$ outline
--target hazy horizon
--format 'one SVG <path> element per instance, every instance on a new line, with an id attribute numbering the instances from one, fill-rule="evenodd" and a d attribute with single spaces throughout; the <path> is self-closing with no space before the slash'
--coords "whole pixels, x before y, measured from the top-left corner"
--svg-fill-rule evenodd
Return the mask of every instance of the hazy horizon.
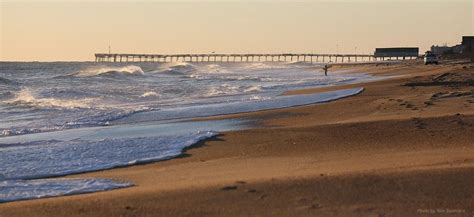
<path id="1" fill-rule="evenodd" d="M 432 45 L 454 45 L 460 43 L 462 35 L 473 35 L 473 1 L 441 1 L 435 2 L 419 1 L 415 2 L 399 1 L 382 2 L 368 1 L 337 2 L 317 1 L 288 2 L 254 1 L 239 2 L 233 1 L 180 1 L 176 2 L 160 1 L 121 2 L 101 1 L 0 1 L 1 12 L 0 61 L 83 61 L 94 60 L 94 53 L 107 52 L 110 44 L 112 52 L 123 53 L 159 53 L 163 54 L 186 53 L 281 53 L 285 52 L 312 53 L 357 53 L 366 54 L 373 53 L 375 47 L 411 46 L 420 47 L 420 52 L 424 52 Z"/>

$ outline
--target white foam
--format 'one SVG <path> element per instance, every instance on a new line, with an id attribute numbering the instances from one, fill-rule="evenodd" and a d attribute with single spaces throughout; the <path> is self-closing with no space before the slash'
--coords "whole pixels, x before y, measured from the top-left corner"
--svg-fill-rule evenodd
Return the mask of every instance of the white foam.
<path id="1" fill-rule="evenodd" d="M 132 186 L 132 183 L 114 181 L 107 179 L 41 179 L 39 180 L 14 180 L 0 181 L 0 203 L 21 200 L 44 198 L 51 197 L 87 193 L 122 188 Z"/>
<path id="2" fill-rule="evenodd" d="M 144 93 L 140 96 L 143 97 L 155 97 L 160 96 L 159 94 L 153 91 L 149 91 Z"/>
<path id="3" fill-rule="evenodd" d="M 76 112 L 85 116 L 81 117 L 80 115 L 79 118 L 73 118 L 73 120 L 59 123 L 58 124 L 44 125 L 36 126 L 32 124 L 26 126 L 18 127 L 12 127 L 5 129 L 0 129 L 0 137 L 14 136 L 27 134 L 57 131 L 88 126 L 106 126 L 111 121 L 123 118 L 131 115 L 137 113 L 151 111 L 156 110 L 156 109 L 145 107 L 139 107 L 135 108 L 127 109 L 128 108 L 110 110 L 95 110 L 89 111 L 88 115 L 84 115 L 84 111 L 83 113 Z M 101 107 L 103 109 L 106 107 Z"/>
<path id="4" fill-rule="evenodd" d="M 202 140 L 217 135 L 213 130 L 222 131 L 226 130 L 226 125 L 213 124 L 196 122 L 179 122 L 172 125 L 161 124 L 141 126 L 133 123 L 142 118 L 146 122 L 162 120 L 246 112 L 288 107 L 329 101 L 360 93 L 364 88 L 356 88 L 316 94 L 289 96 L 280 96 L 269 99 L 255 97 L 249 101 L 230 103 L 221 103 L 170 109 L 133 115 L 123 119 L 131 125 L 119 125 L 100 129 L 84 128 L 73 130 L 0 138 L 0 172 L 3 177 L 5 186 L 18 186 L 26 179 L 34 179 L 67 175 L 77 173 L 93 171 L 169 159 L 180 155 L 184 149 Z M 33 187 L 26 190 L 28 196 L 14 196 L 23 195 L 25 191 L 13 190 L 9 193 L 2 193 L 0 189 L 0 199 L 5 201 L 56 195 L 62 195 L 64 191 L 77 193 L 75 185 L 71 187 L 69 183 L 64 184 L 64 188 L 59 192 L 49 187 L 54 180 L 46 180 L 45 188 L 41 191 L 36 191 Z M 56 140 L 44 140 L 54 138 Z"/>
<path id="5" fill-rule="evenodd" d="M 262 87 L 258 85 L 254 85 L 256 86 L 251 86 L 245 89 L 244 92 L 258 92 L 262 91 Z"/>
<path id="6" fill-rule="evenodd" d="M 249 98 L 249 100 L 267 100 L 271 99 L 271 97 L 267 97 L 259 95 L 251 95 Z"/>
<path id="7" fill-rule="evenodd" d="M 214 64 L 209 64 L 211 65 L 207 65 L 207 70 L 204 70 L 203 73 L 230 73 L 229 71 L 225 69 L 222 65 Z"/>
<path id="8" fill-rule="evenodd" d="M 193 67 L 194 69 L 194 65 L 188 62 L 175 62 L 171 63 L 171 65 L 167 65 L 171 68 L 176 67 Z"/>
<path id="9" fill-rule="evenodd" d="M 0 138 L 0 202 L 92 192 L 130 186 L 131 184 L 98 179 L 81 180 L 57 179 L 31 180 L 113 168 L 170 159 L 181 154 L 184 148 L 188 147 L 204 139 L 209 138 L 217 134 L 209 130 L 208 124 L 187 123 L 178 123 L 174 124 L 167 124 L 122 126 L 96 129 L 90 128 L 84 128 L 67 131 L 61 131 Z M 43 140 L 53 138 L 56 140 Z"/>
<path id="10" fill-rule="evenodd" d="M 264 89 L 259 85 L 243 85 L 243 86 L 227 84 L 223 84 L 219 86 L 214 86 L 210 88 L 207 92 L 206 96 L 215 96 L 232 95 L 246 93 L 251 93 L 260 92 Z"/>
<path id="11" fill-rule="evenodd" d="M 168 109 L 164 108 L 160 110 L 143 113 L 139 113 L 111 122 L 116 124 L 125 123 L 130 123 L 154 121 L 178 119 L 213 116 L 249 112 L 298 106 L 331 101 L 346 97 L 352 96 L 361 93 L 365 88 L 353 88 L 351 89 L 346 89 L 313 94 L 285 96 L 275 96 L 272 94 L 261 94 L 261 97 L 266 100 L 245 100 L 229 102 L 221 102 L 210 104 L 205 104 L 186 106 Z"/>
<path id="12" fill-rule="evenodd" d="M 223 95 L 234 94 L 239 93 L 239 89 L 242 88 L 236 85 L 224 84 L 223 84 L 219 86 L 214 86 L 209 89 L 207 94 L 205 95 L 208 96 L 214 96 Z"/>
<path id="13" fill-rule="evenodd" d="M 71 130 L 33 134 L 11 137 L 0 138 L 0 202 L 39 198 L 93 192 L 130 186 L 132 184 L 101 179 L 40 179 L 43 178 L 61 176 L 65 175 L 106 169 L 169 159 L 180 155 L 184 149 L 202 140 L 216 135 L 209 126 L 213 126 L 220 129 L 226 129 L 227 123 L 211 125 L 197 122 L 195 123 L 185 123 L 141 125 L 123 125 L 114 127 L 90 128 L 82 128 Z M 54 140 L 44 140 L 54 138 Z"/>
<path id="14" fill-rule="evenodd" d="M 177 62 L 170 65 L 169 65 L 166 71 L 170 73 L 183 74 L 184 74 L 195 71 L 196 69 L 196 67 L 192 64 L 185 62 Z"/>
<path id="15" fill-rule="evenodd" d="M 209 131 L 196 131 L 187 127 L 187 130 L 178 134 L 170 132 L 168 135 L 162 135 L 158 137 L 150 135 L 146 137 L 128 137 L 120 138 L 120 135 L 93 140 L 85 138 L 81 138 L 76 140 L 47 140 L 43 141 L 39 140 L 26 142 L 24 141 L 18 144 L 12 143 L 0 149 L 0 173 L 8 180 L 31 179 L 52 177 L 84 172 L 108 169 L 112 168 L 140 163 L 152 162 L 171 158 L 180 155 L 183 149 L 196 143 L 202 140 L 216 135 L 216 133 Z M 7 138 L 0 141 L 4 142 L 9 140 L 21 140 L 22 138 Z M 74 138 L 74 134 L 66 136 Z M 45 136 L 51 136 L 54 134 L 45 134 Z M 131 133 L 129 127 L 127 133 Z M 76 131 L 77 134 L 82 131 Z M 57 134 L 61 135 L 61 131 Z"/>
<path id="16" fill-rule="evenodd" d="M 259 63 L 252 63 L 245 66 L 245 68 L 250 69 L 271 69 L 275 67 L 276 65 L 274 64 L 272 65 L 261 62 L 257 62 Z"/>
<path id="17" fill-rule="evenodd" d="M 128 65 L 130 66 L 118 67 L 107 67 L 109 66 L 97 68 L 93 68 L 75 73 L 71 75 L 78 77 L 89 77 L 101 75 L 106 74 L 114 74 L 114 73 L 126 75 L 144 75 L 144 72 L 141 67 L 133 65 Z"/>
<path id="18" fill-rule="evenodd" d="M 15 94 L 15 98 L 8 100 L 4 101 L 5 103 L 10 104 L 17 104 L 31 106 L 47 108 L 55 107 L 60 108 L 70 108 L 68 109 L 77 108 L 90 108 L 95 99 L 90 98 L 78 99 L 68 99 L 46 98 L 40 98 L 33 95 L 29 89 L 25 88 Z"/>
<path id="19" fill-rule="evenodd" d="M 24 145 L 11 146 L 1 149 L 0 156 L 1 173 L 8 179 L 19 179 L 38 178 L 64 175 L 81 172 L 105 169 L 137 163 L 167 159 L 179 155 L 183 149 L 201 140 L 216 135 L 211 131 L 195 132 L 196 127 L 187 128 L 174 131 L 170 135 L 152 136 L 160 131 L 152 130 L 153 134 L 139 137 L 141 131 L 132 131 L 130 126 L 122 128 L 127 130 L 127 135 L 133 135 L 134 137 L 121 138 L 121 134 L 113 134 L 98 140 L 88 141 L 83 139 L 91 139 L 91 136 L 81 136 L 74 140 L 60 141 L 43 141 L 42 145 L 32 146 L 28 143 L 42 141 L 37 135 L 32 134 L 21 137 L 5 138 L 0 138 L 0 144 L 11 144 L 17 141 Z M 288 96 L 279 96 L 274 98 L 262 100 L 254 100 L 230 103 L 220 103 L 159 110 L 145 113 L 138 113 L 119 120 L 127 123 L 144 122 L 228 114 L 256 111 L 325 102 L 357 94 L 361 92 L 364 88 L 355 88 L 315 94 Z M 56 134 L 45 134 L 47 138 L 54 138 L 61 139 Z M 29 141 L 18 141 L 23 138 L 34 138 Z M 67 135 L 63 138 L 73 139 L 73 135 Z M 60 131 L 58 135 L 68 133 Z M 221 129 L 212 129 L 220 132 Z"/>

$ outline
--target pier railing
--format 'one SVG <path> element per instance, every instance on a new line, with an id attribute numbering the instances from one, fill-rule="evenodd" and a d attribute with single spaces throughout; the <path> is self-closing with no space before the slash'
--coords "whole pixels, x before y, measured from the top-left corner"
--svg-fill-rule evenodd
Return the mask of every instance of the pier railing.
<path id="1" fill-rule="evenodd" d="M 95 56 L 95 62 L 268 62 L 266 61 L 275 62 L 302 61 L 303 62 L 334 62 L 338 63 L 351 62 L 385 61 L 386 60 L 400 60 L 415 59 L 419 56 L 402 56 L 378 57 L 373 55 L 359 54 L 293 54 L 289 53 L 281 54 L 207 54 L 173 54 L 169 55 L 157 54 L 129 54 L 107 53 L 97 53 Z"/>

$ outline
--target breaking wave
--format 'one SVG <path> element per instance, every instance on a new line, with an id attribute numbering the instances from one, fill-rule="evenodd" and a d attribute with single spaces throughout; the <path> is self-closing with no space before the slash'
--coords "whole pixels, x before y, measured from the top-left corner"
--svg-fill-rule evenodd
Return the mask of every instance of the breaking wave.
<path id="1" fill-rule="evenodd" d="M 211 87 L 207 92 L 206 96 L 212 96 L 229 95 L 246 93 L 261 92 L 263 88 L 259 85 L 245 85 L 241 86 L 235 85 L 223 84 L 223 85 Z"/>
<path id="2" fill-rule="evenodd" d="M 257 95 L 251 95 L 249 98 L 249 100 L 253 100 L 257 101 L 262 100 L 268 100 L 272 98 L 270 97 L 263 96 Z"/>
<path id="3" fill-rule="evenodd" d="M 139 97 L 145 98 L 143 97 L 157 97 L 161 95 L 153 91 L 149 91 L 144 93 Z"/>
<path id="4" fill-rule="evenodd" d="M 219 86 L 214 86 L 210 88 L 207 92 L 206 96 L 217 96 L 229 94 L 235 94 L 239 92 L 240 87 L 235 85 L 223 84 Z"/>
<path id="5" fill-rule="evenodd" d="M 21 105 L 37 107 L 46 108 L 64 108 L 68 109 L 81 108 L 91 108 L 94 101 L 95 100 L 91 98 L 77 99 L 68 99 L 46 98 L 39 98 L 35 96 L 27 89 L 23 89 L 15 94 L 14 98 L 3 102 L 13 105 Z"/>
<path id="6" fill-rule="evenodd" d="M 165 72 L 173 74 L 186 74 L 184 73 L 192 72 L 197 70 L 195 66 L 189 63 L 185 62 L 177 62 L 179 63 L 174 63 L 174 64 L 169 66 L 165 71 Z"/>
<path id="7" fill-rule="evenodd" d="M 144 75 L 144 72 L 141 67 L 133 65 L 129 65 L 131 66 L 119 67 L 107 67 L 95 68 L 82 71 L 71 74 L 68 76 L 81 77 L 89 77 L 105 75 Z"/>
<path id="8" fill-rule="evenodd" d="M 272 65 L 261 62 L 257 62 L 259 63 L 252 63 L 245 66 L 246 69 L 272 69 L 278 66 L 275 64 Z"/>
<path id="9" fill-rule="evenodd" d="M 226 70 L 223 66 L 216 64 L 209 64 L 211 65 L 207 65 L 207 69 L 203 72 L 206 73 L 230 73 L 230 71 Z"/>
<path id="10" fill-rule="evenodd" d="M 262 87 L 258 85 L 254 85 L 256 86 L 251 86 L 246 88 L 244 91 L 245 92 L 258 92 L 262 91 Z"/>

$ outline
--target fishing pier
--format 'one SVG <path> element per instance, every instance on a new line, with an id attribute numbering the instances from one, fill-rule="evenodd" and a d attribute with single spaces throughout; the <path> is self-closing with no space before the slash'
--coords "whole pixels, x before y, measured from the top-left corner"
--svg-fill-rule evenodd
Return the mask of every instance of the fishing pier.
<path id="1" fill-rule="evenodd" d="M 399 60 L 414 59 L 418 58 L 418 55 L 381 56 L 361 54 L 293 54 L 289 53 L 283 54 L 214 54 L 216 53 L 208 54 L 173 54 L 169 55 L 157 54 L 130 54 L 108 53 L 95 53 L 95 62 L 159 62 L 163 63 L 170 62 L 290 62 L 294 61 L 309 62 L 331 62 L 335 63 L 366 62 L 393 60 Z"/>

